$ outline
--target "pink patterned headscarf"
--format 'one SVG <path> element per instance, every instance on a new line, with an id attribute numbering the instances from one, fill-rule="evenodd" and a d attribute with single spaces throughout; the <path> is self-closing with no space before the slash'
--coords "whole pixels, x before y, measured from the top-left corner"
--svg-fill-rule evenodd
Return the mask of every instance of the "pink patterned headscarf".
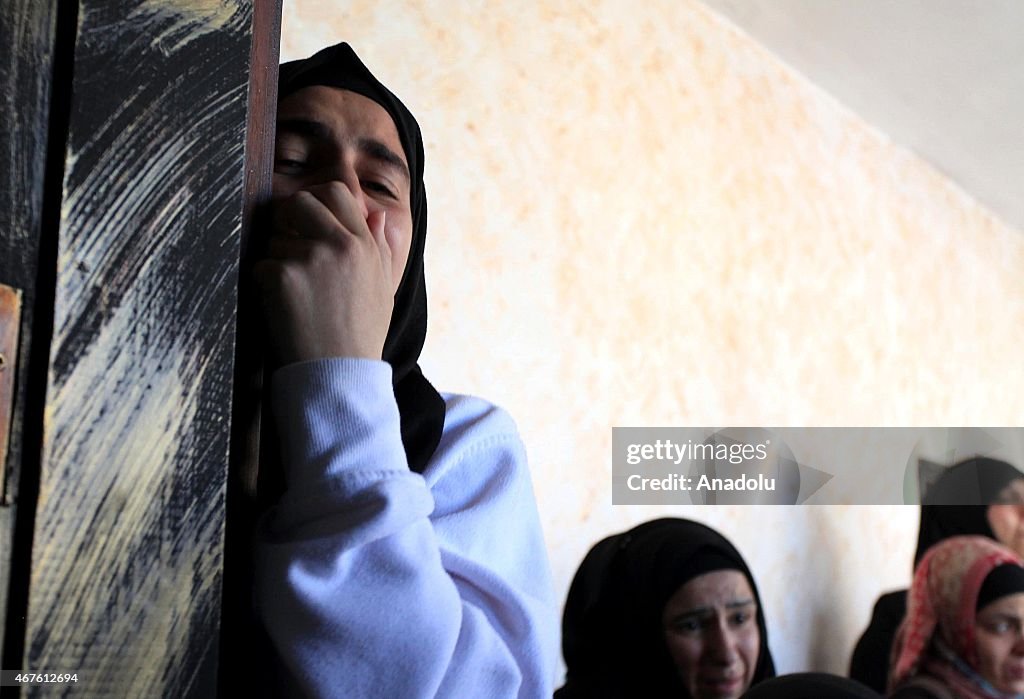
<path id="1" fill-rule="evenodd" d="M 891 692 L 919 672 L 931 675 L 943 682 L 961 696 L 969 698 L 998 696 L 986 691 L 957 667 L 955 662 L 936 653 L 933 641 L 937 640 L 970 668 L 978 668 L 975 626 L 977 597 L 985 578 L 993 568 L 1006 563 L 1024 566 L 1024 561 L 1012 551 L 988 538 L 972 536 L 961 536 L 948 539 L 932 547 L 921 560 L 916 569 L 908 598 L 907 613 L 897 633 L 894 644 L 889 686 Z"/>

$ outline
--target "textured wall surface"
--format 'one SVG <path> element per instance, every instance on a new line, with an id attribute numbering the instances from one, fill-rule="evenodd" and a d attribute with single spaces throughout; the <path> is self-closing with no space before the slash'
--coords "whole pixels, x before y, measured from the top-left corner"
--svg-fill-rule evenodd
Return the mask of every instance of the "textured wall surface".
<path id="1" fill-rule="evenodd" d="M 1024 135 L 1016 125 L 1024 121 L 1024 41 L 1020 42 L 1020 27 L 1024 25 L 1024 4 L 1016 0 L 857 0 L 853 2 L 822 2 L 818 0 L 704 0 L 705 4 L 724 15 L 791 66 L 853 108 L 864 119 L 927 160 L 1010 224 L 1024 229 L 1024 204 L 1020 184 L 1024 179 Z"/>
<path id="2" fill-rule="evenodd" d="M 760 582 L 779 669 L 842 669 L 879 591 L 907 583 L 916 532 L 917 510 L 909 507 L 665 508 L 611 507 L 610 434 L 612 425 L 956 425 L 1019 424 L 1024 413 L 1024 379 L 1013 373 L 1024 338 L 1024 240 L 918 159 L 900 149 L 695 0 L 510 3 L 504 4 L 388 2 L 285 3 L 282 59 L 298 58 L 344 38 L 353 44 L 373 70 L 407 102 L 425 131 L 431 216 L 427 263 L 432 315 L 423 367 L 441 389 L 481 394 L 505 406 L 516 417 L 527 445 L 559 592 L 563 596 L 578 562 L 594 540 L 645 519 L 676 514 L 717 525 L 746 554 Z"/>

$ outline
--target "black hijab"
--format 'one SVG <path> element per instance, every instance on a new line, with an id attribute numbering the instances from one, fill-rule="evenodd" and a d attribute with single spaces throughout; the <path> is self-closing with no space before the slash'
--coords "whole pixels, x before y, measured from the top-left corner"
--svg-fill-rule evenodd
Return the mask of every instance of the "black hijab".
<path id="1" fill-rule="evenodd" d="M 368 97 L 384 108 L 395 123 L 411 175 L 410 200 L 413 228 L 410 250 L 403 277 L 394 299 L 394 309 L 383 351 L 383 359 L 391 365 L 393 372 L 393 387 L 401 418 L 401 434 L 410 469 L 421 474 L 434 452 L 441 437 L 445 414 L 445 404 L 440 395 L 422 374 L 417 362 L 425 340 L 427 325 L 427 307 L 423 260 L 427 222 L 427 205 L 423 179 L 424 153 L 422 137 L 416 120 L 402 102 L 373 76 L 346 42 L 323 49 L 308 59 L 284 63 L 280 68 L 278 102 L 301 88 L 317 85 L 341 88 Z"/>
<path id="2" fill-rule="evenodd" d="M 915 566 L 931 546 L 950 537 L 964 535 L 976 535 L 996 539 L 987 517 L 988 505 L 995 503 L 1001 491 L 1015 479 L 1024 478 L 1023 474 L 1007 462 L 985 457 L 975 457 L 957 463 L 944 472 L 927 490 L 922 497 L 920 527 L 915 559 Z"/>
<path id="3" fill-rule="evenodd" d="M 590 550 L 577 572 L 570 589 L 563 618 L 563 652 L 567 667 L 566 683 L 555 695 L 557 699 L 638 697 L 684 699 L 688 696 L 667 649 L 662 630 L 662 615 L 665 604 L 680 586 L 704 573 L 722 569 L 736 569 L 746 576 L 757 603 L 756 618 L 760 634 L 760 646 L 752 684 L 775 675 L 761 603 L 752 575 L 737 550 L 720 534 L 701 524 L 683 519 L 664 518 L 642 524 L 629 531 L 603 539 Z"/>
<path id="4" fill-rule="evenodd" d="M 824 673 L 806 672 L 786 675 L 770 679 L 752 688 L 741 699 L 881 699 L 882 695 L 856 681 Z"/>

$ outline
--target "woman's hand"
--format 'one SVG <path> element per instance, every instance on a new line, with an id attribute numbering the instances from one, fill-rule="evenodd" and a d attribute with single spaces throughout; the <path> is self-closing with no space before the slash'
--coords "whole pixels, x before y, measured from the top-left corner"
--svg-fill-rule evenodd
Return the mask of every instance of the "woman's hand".
<path id="1" fill-rule="evenodd" d="M 254 272 L 262 291 L 273 346 L 283 364 L 332 357 L 357 357 L 380 360 L 393 309 L 395 282 L 392 278 L 391 261 L 393 242 L 385 234 L 385 216 L 383 210 L 368 211 L 365 201 L 355 196 L 344 183 L 333 181 L 309 187 L 273 204 L 274 232 L 269 241 L 268 257 L 255 265 Z"/>

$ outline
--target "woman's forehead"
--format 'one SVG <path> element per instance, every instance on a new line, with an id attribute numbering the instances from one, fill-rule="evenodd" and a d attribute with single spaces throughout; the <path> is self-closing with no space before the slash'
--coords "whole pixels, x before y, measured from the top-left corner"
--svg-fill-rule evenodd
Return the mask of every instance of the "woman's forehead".
<path id="1" fill-rule="evenodd" d="M 334 137 L 367 137 L 382 141 L 404 157 L 404 152 L 396 125 L 385 108 L 370 98 L 352 91 L 330 86 L 314 85 L 301 88 L 279 101 L 277 118 L 279 123 L 302 121 L 320 124 L 326 127 Z"/>
<path id="2" fill-rule="evenodd" d="M 1020 617 L 1024 617 L 1024 591 L 1003 596 L 990 602 L 978 611 L 977 616 L 982 617 L 996 615 L 1012 615 Z"/>
<path id="3" fill-rule="evenodd" d="M 678 588 L 669 601 L 669 605 L 676 608 L 683 607 L 698 607 L 707 605 L 726 604 L 752 599 L 753 593 L 746 576 L 738 570 L 729 569 L 705 573 L 690 580 Z"/>

